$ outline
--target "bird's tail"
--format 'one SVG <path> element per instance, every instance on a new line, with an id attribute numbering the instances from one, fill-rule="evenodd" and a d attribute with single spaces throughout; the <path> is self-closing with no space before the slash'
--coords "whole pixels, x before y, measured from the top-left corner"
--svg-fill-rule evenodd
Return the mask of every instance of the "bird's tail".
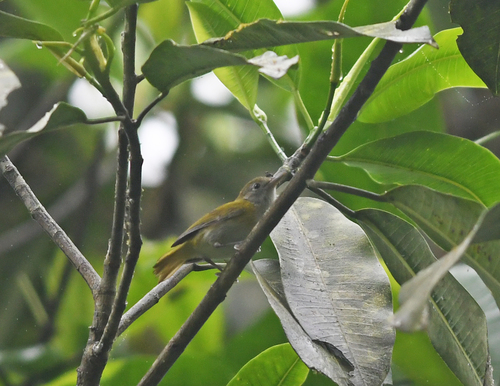
<path id="1" fill-rule="evenodd" d="M 160 258 L 154 266 L 154 273 L 158 278 L 159 282 L 160 282 L 172 276 L 182 265 L 188 261 L 193 260 L 193 253 L 189 249 L 189 245 L 181 244 L 171 249 L 170 251 Z"/>

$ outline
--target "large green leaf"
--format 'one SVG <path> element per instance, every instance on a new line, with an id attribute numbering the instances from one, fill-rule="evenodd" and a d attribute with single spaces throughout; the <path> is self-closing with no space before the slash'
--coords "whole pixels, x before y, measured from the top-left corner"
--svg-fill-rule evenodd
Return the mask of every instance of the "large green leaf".
<path id="1" fill-rule="evenodd" d="M 260 285 L 274 311 L 280 320 L 286 335 L 290 343 L 294 349 L 308 367 L 322 373 L 332 379 L 340 386 L 348 386 L 352 385 L 349 379 L 348 369 L 340 363 L 339 357 L 325 345 L 318 341 L 313 340 L 304 330 L 292 313 L 285 297 L 281 275 L 280 266 L 278 260 L 266 259 L 262 259 L 252 263 L 252 267 Z"/>
<path id="2" fill-rule="evenodd" d="M 270 235 L 279 254 L 284 292 L 292 313 L 306 333 L 315 341 L 325 342 L 328 347 L 334 348 L 353 366 L 351 382 L 357 385 L 370 385 L 381 384 L 386 377 L 390 367 L 390 359 L 394 338 L 394 330 L 387 324 L 387 319 L 392 313 L 390 286 L 387 276 L 374 254 L 364 234 L 358 226 L 344 217 L 336 208 L 320 200 L 311 198 L 301 198 L 294 204 Z"/>
<path id="3" fill-rule="evenodd" d="M 428 27 L 421 27 L 405 31 L 400 30 L 396 28 L 395 22 L 390 22 L 352 28 L 342 23 L 331 21 L 291 22 L 279 20 L 260 19 L 255 22 L 241 25 L 235 30 L 230 32 L 222 38 L 215 38 L 207 40 L 203 44 L 226 50 L 241 51 L 324 40 L 328 40 L 362 36 L 377 37 L 401 43 L 423 43 L 436 45 L 431 36 Z"/>
<path id="4" fill-rule="evenodd" d="M 249 66 L 242 67 L 233 67 L 216 69 L 214 72 L 221 81 L 231 92 L 247 110 L 252 111 L 256 102 L 258 85 L 258 74 L 257 69 Z M 229 11 L 217 13 L 207 5 L 203 3 L 193 2 L 187 2 L 188 7 L 195 34 L 198 42 L 201 42 L 211 37 L 218 36 L 222 36 L 229 31 L 235 28 L 236 21 L 232 20 Z"/>
<path id="5" fill-rule="evenodd" d="M 52 131 L 64 127 L 79 123 L 83 123 L 87 122 L 87 117 L 83 111 L 75 107 L 63 102 L 61 102 L 56 104 L 50 112 L 46 113 L 46 115 L 32 127 L 26 131 L 19 131 L 10 133 L 4 136 L 0 136 L 0 156 L 4 155 L 21 142 L 34 137 L 42 133 Z"/>
<path id="6" fill-rule="evenodd" d="M 442 193 L 420 186 L 404 186 L 389 191 L 384 197 L 409 217 L 413 221 L 438 245 L 445 250 L 449 251 L 457 246 L 472 229 L 484 211 L 486 207 L 474 201 Z M 500 240 L 492 241 L 474 244 L 468 248 L 464 256 L 464 262 L 471 266 L 478 274 L 489 288 L 498 305 L 500 305 L 500 266 L 499 262 Z"/>
<path id="7" fill-rule="evenodd" d="M 446 274 L 433 291 L 430 300 L 428 333 L 432 343 L 437 351 L 464 385 L 483 385 L 487 368 L 488 352 L 487 331 L 485 315 L 476 302 L 460 284 L 455 280 L 451 274 Z M 389 213 L 377 210 L 367 209 L 358 212 L 358 221 L 385 262 L 395 279 L 401 284 L 408 281 L 420 271 L 436 261 L 425 240 L 418 230 L 407 222 Z"/>
<path id="8" fill-rule="evenodd" d="M 457 40 L 458 47 L 464 58 L 474 71 L 488 86 L 489 89 L 497 96 L 500 92 L 500 58 L 498 54 L 500 45 L 500 24 L 498 21 L 498 16 L 500 12 L 500 3 L 496 1 L 486 0 L 452 0 L 450 3 L 450 13 L 452 21 L 460 25 L 464 31 L 463 35 L 459 36 Z"/>
<path id="9" fill-rule="evenodd" d="M 471 69 L 458 50 L 456 39 L 462 30 L 459 27 L 439 32 L 434 38 L 439 45 L 439 51 L 427 46 L 422 46 L 406 59 L 391 66 L 383 77 L 370 98 L 364 106 L 358 119 L 363 122 L 374 123 L 390 120 L 406 114 L 418 108 L 433 98 L 436 93 L 445 89 L 455 87 L 487 87 L 484 83 Z"/>
<path id="10" fill-rule="evenodd" d="M 0 37 L 6 37 L 24 39 L 39 41 L 63 41 L 63 38 L 61 34 L 50 26 L 23 18 L 19 17 L 0 11 Z"/>
<path id="11" fill-rule="evenodd" d="M 412 132 L 372 142 L 361 146 L 342 156 L 332 158 L 348 165 L 359 167 L 367 171 L 372 178 L 379 183 L 403 185 L 410 184 L 419 184 L 444 192 L 475 200 L 482 203 L 486 206 L 491 206 L 500 200 L 500 160 L 488 150 L 466 139 L 444 134 L 429 132 Z"/>
<path id="12" fill-rule="evenodd" d="M 282 19 L 281 13 L 272 0 L 262 0 L 257 2 L 252 0 L 238 1 L 221 0 L 223 1 L 200 0 L 187 3 L 197 41 L 202 42 L 212 38 L 224 36 L 229 32 L 234 30 L 244 23 L 250 23 L 262 18 L 277 19 Z M 213 71 L 233 94 L 249 111 L 253 110 L 257 98 L 258 80 L 258 74 L 255 69 L 230 67 Z M 298 71 L 290 71 L 283 79 L 272 81 L 285 89 L 298 88 L 299 79 L 300 75 Z M 294 58 L 298 53 L 297 48 L 291 45 L 284 47 L 279 47 L 274 50 L 279 54 Z M 261 55 L 263 50 L 252 50 L 245 53 L 246 57 Z"/>
<path id="13" fill-rule="evenodd" d="M 271 386 L 299 386 L 303 384 L 307 377 L 309 370 L 305 364 L 300 359 L 290 345 L 286 343 L 269 348 L 248 362 L 235 376 L 228 384 L 228 386 L 256 386 L 265 384 Z"/>

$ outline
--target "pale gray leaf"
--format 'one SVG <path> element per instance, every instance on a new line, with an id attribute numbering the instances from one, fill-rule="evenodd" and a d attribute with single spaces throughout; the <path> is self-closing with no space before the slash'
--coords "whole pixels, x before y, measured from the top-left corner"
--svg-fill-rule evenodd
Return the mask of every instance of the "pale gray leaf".
<path id="1" fill-rule="evenodd" d="M 366 237 L 360 227 L 348 220 L 332 206 L 320 200 L 309 198 L 300 198 L 294 205 L 271 234 L 280 258 L 283 285 L 287 301 L 293 314 L 307 334 L 314 340 L 326 342 L 339 349 L 355 367 L 352 382 L 356 385 L 375 385 L 383 382 L 389 370 L 395 335 L 387 320 L 392 313 L 390 284 L 386 274 L 375 255 Z"/>
<path id="2" fill-rule="evenodd" d="M 329 352 L 326 348 L 321 345 L 314 342 L 304 331 L 292 314 L 285 298 L 281 278 L 279 263 L 277 260 L 263 259 L 252 262 L 252 267 L 260 285 L 264 292 L 271 306 L 279 318 L 290 343 L 299 356 L 308 367 L 324 374 L 334 381 L 340 386 L 349 386 L 353 385 L 349 379 L 350 377 L 348 373 L 336 357 Z"/>

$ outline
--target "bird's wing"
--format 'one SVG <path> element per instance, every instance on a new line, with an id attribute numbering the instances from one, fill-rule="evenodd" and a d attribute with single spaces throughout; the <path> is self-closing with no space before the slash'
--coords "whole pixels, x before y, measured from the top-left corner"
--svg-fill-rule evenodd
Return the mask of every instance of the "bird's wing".
<path id="1" fill-rule="evenodd" d="M 198 220 L 179 236 L 177 240 L 172 244 L 172 248 L 189 240 L 197 235 L 200 231 L 213 224 L 222 221 L 226 221 L 230 219 L 238 216 L 242 214 L 244 210 L 237 202 L 233 201 L 221 206 L 215 209 L 211 212 L 205 215 Z"/>

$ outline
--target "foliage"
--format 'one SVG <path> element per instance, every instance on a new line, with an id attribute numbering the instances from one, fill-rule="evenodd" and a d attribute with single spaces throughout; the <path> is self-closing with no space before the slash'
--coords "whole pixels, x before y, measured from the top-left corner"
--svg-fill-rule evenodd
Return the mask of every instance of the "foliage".
<path id="1" fill-rule="evenodd" d="M 497 134 L 478 141 L 450 134 L 442 116 L 447 113 L 436 94 L 459 87 L 482 88 L 498 94 L 497 38 L 499 5 L 486 1 L 451 0 L 450 16 L 461 28 L 444 28 L 432 38 L 432 11 L 420 12 L 426 0 L 393 1 L 383 6 L 369 0 L 319 3 L 298 17 L 283 17 L 273 0 L 208 0 L 78 1 L 46 0 L 42 8 L 37 0 L 2 1 L 0 15 L 0 119 L 6 126 L 0 136 L 0 168 L 9 185 L 1 183 L 0 264 L 0 384 L 97 385 L 135 384 L 228 385 L 378 385 L 405 382 L 436 384 L 492 385 L 500 362 L 499 351 L 489 345 L 500 333 L 478 297 L 473 297 L 448 270 L 460 260 L 475 270 L 498 315 L 500 300 L 499 242 L 500 159 L 483 145 Z M 273 170 L 288 181 L 279 198 L 216 277 L 210 267 L 188 264 L 158 285 L 151 268 L 173 242 L 158 240 L 179 234 L 191 222 L 233 193 L 251 176 Z M 156 131 L 152 140 L 172 153 L 155 174 L 169 173 L 152 187 L 146 181 L 150 152 L 144 132 L 154 123 L 172 122 L 176 135 L 165 141 Z M 196 78 L 213 71 L 234 98 L 229 103 L 210 106 L 193 97 Z M 253 274 L 241 271 L 262 244 L 261 258 L 251 263 Z M 82 84 L 96 92 L 95 97 L 82 96 L 76 87 Z M 307 187 L 317 198 L 297 198 Z M 39 237 L 42 228 L 50 237 Z"/>

